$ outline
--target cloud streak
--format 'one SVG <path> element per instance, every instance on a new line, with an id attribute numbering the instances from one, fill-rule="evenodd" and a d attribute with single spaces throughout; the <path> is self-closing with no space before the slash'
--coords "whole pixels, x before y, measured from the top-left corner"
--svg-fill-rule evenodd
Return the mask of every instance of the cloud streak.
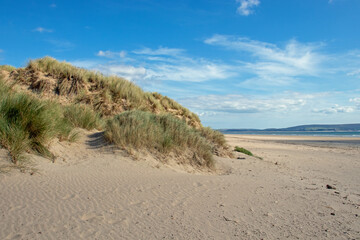
<path id="1" fill-rule="evenodd" d="M 231 71 L 231 67 L 225 64 L 212 62 L 208 60 L 188 57 L 184 54 L 186 50 L 175 48 L 160 47 L 156 49 L 146 48 L 129 52 L 129 58 L 125 58 L 125 52 L 99 51 L 95 56 L 111 58 L 118 60 L 118 63 L 112 62 L 99 64 L 96 68 L 108 74 L 114 74 L 135 81 L 166 81 L 189 82 L 201 82 L 218 79 L 219 80 L 227 78 L 235 74 Z M 129 60 L 130 59 L 133 65 L 124 64 L 124 62 Z"/>
<path id="2" fill-rule="evenodd" d="M 277 95 L 265 97 L 258 97 L 243 95 L 234 94 L 230 95 L 209 95 L 203 96 L 187 99 L 181 99 L 180 101 L 190 108 L 196 111 L 201 112 L 216 112 L 239 113 L 249 113 L 272 112 L 285 112 L 298 110 L 306 104 L 308 99 L 314 98 L 310 95 L 304 95 L 297 93 L 293 93 L 291 94 Z"/>
<path id="3" fill-rule="evenodd" d="M 334 114 L 337 113 L 350 113 L 355 111 L 354 107 L 348 106 L 340 106 L 337 104 L 334 105 L 334 106 L 327 108 L 318 109 L 316 108 L 312 110 L 315 113 Z"/>
<path id="4" fill-rule="evenodd" d="M 173 48 L 161 47 L 157 49 L 144 48 L 139 50 L 136 50 L 132 52 L 139 55 L 152 55 L 159 56 L 157 55 L 172 56 L 177 56 L 185 52 L 185 50 L 176 48 Z"/>
<path id="5" fill-rule="evenodd" d="M 244 82 L 245 85 L 248 81 L 259 83 L 259 85 L 287 85 L 298 81 L 298 78 L 306 76 L 318 76 L 322 70 L 322 64 L 327 57 L 317 51 L 324 45 L 322 44 L 304 44 L 294 40 L 290 40 L 282 47 L 269 43 L 253 40 L 246 38 L 221 35 L 214 35 L 213 37 L 209 38 L 204 41 L 207 45 L 219 46 L 229 50 L 238 52 L 239 58 L 245 58 L 247 53 L 249 60 L 245 61 L 238 61 L 238 68 L 254 76 Z"/>
<path id="6" fill-rule="evenodd" d="M 236 0 L 236 2 L 240 3 L 240 5 L 237 9 L 237 13 L 241 14 L 239 15 L 247 16 L 251 14 L 253 14 L 254 11 L 252 9 L 260 4 L 260 0 Z"/>
<path id="7" fill-rule="evenodd" d="M 96 55 L 97 56 L 111 58 L 119 57 L 124 58 L 126 56 L 126 52 L 124 51 L 117 52 L 109 51 L 104 51 L 100 50 Z"/>
<path id="8" fill-rule="evenodd" d="M 41 27 L 38 27 L 33 30 L 33 31 L 41 33 L 51 33 L 54 31 L 51 29 L 49 29 Z"/>

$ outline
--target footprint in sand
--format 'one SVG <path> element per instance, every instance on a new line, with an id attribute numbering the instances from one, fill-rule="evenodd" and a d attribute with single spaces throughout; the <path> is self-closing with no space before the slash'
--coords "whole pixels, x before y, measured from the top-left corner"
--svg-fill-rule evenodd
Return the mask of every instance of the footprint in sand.
<path id="1" fill-rule="evenodd" d="M 66 195 L 62 197 L 62 200 L 66 200 L 74 198 L 76 195 L 77 194 L 66 194 Z"/>
<path id="2" fill-rule="evenodd" d="M 87 213 L 83 215 L 82 215 L 80 219 L 84 221 L 91 222 L 95 222 L 104 221 L 105 218 L 104 217 L 102 214 L 98 214 L 91 212 L 93 213 Z"/>

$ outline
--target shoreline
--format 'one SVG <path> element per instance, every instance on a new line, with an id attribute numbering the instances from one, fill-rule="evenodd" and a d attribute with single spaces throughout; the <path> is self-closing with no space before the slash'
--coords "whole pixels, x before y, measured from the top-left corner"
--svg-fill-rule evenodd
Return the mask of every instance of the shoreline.
<path id="1" fill-rule="evenodd" d="M 341 147 L 350 148 L 360 148 L 360 137 L 352 137 L 330 136 L 314 136 L 304 135 L 300 136 L 288 135 L 255 135 L 249 134 L 251 135 L 239 134 L 224 134 L 228 139 L 233 137 L 242 139 L 246 140 L 269 141 L 277 143 L 312 146 L 315 147 L 333 147 L 337 148 Z"/>
<path id="2" fill-rule="evenodd" d="M 290 137 L 226 135 L 229 144 L 233 147 L 237 145 L 246 148 L 262 159 L 237 153 L 234 159 L 216 158 L 218 165 L 230 170 L 222 175 L 191 174 L 161 165 L 151 165 L 143 159 L 135 160 L 102 148 L 95 149 L 87 145 L 89 138 L 73 144 L 60 144 L 58 151 L 65 159 L 52 162 L 35 156 L 37 172 L 33 174 L 27 174 L 14 171 L 8 174 L 0 174 L 0 230 L 0 239 L 181 239 L 360 239 L 360 149 L 344 147 L 317 147 L 298 144 L 281 143 L 276 141 L 302 140 L 297 137 Z"/>

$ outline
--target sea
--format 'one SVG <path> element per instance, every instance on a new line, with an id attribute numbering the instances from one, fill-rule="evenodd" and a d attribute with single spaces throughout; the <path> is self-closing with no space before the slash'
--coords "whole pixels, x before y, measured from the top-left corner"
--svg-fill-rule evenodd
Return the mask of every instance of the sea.
<path id="1" fill-rule="evenodd" d="M 320 140 L 315 138 L 306 140 L 302 139 L 297 139 L 289 140 L 291 139 L 283 140 L 275 140 L 275 142 L 291 144 L 296 144 L 307 145 L 316 147 L 351 148 L 360 148 L 360 132 L 358 131 L 350 132 L 352 131 L 340 132 L 329 132 L 321 131 L 323 132 L 299 131 L 235 131 L 228 130 L 224 131 L 220 131 L 226 134 L 253 135 L 271 135 L 278 136 L 276 135 L 295 136 L 309 136 L 326 137 L 330 138 Z"/>
<path id="2" fill-rule="evenodd" d="M 338 131 L 334 132 L 334 131 L 330 132 L 324 131 L 276 131 L 233 131 L 229 130 L 223 131 L 225 130 L 220 130 L 222 133 L 226 134 L 230 134 L 251 135 L 280 135 L 301 136 L 322 136 L 327 137 L 325 136 L 334 137 L 353 137 L 355 138 L 360 137 L 360 131 L 346 131 L 342 132 Z"/>

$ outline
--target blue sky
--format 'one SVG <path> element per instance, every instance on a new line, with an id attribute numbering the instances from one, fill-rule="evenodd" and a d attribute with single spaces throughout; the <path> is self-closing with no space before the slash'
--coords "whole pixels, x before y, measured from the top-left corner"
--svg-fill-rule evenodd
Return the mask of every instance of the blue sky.
<path id="1" fill-rule="evenodd" d="M 84 68 L 97 70 L 109 75 L 115 74 L 135 82 L 145 90 L 158 92 L 171 97 L 198 114 L 204 125 L 216 128 L 254 128 L 285 127 L 303 124 L 326 123 L 356 123 L 360 122 L 360 20 L 360 0 L 178 0 L 145 0 L 33 1 L 0 0 L 0 64 L 10 64 L 18 67 L 26 65 L 29 60 L 45 56 L 51 56 Z"/>

